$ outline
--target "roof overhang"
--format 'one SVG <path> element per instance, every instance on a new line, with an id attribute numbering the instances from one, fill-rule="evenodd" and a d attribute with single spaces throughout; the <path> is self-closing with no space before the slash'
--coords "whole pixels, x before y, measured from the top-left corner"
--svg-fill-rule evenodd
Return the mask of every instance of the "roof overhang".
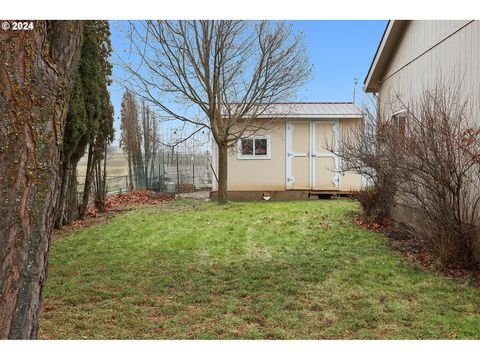
<path id="1" fill-rule="evenodd" d="M 282 103 L 274 103 L 262 113 L 256 114 L 254 118 L 271 119 L 285 119 L 289 118 L 304 119 L 342 119 L 344 118 L 355 119 L 363 117 L 363 113 L 353 102 L 284 102 Z M 248 118 L 250 114 L 246 114 L 243 118 Z"/>
<path id="2" fill-rule="evenodd" d="M 285 119 L 290 118 L 301 119 L 359 119 L 363 118 L 363 114 L 279 114 L 274 116 L 266 114 L 267 115 L 261 115 L 257 118 L 264 118 Z"/>
<path id="3" fill-rule="evenodd" d="M 403 34 L 405 27 L 408 22 L 407 20 L 390 20 L 388 23 L 378 47 L 373 60 L 371 64 L 367 75 L 364 81 L 364 91 L 368 93 L 378 92 L 381 84 L 382 77 L 391 58 L 391 56 L 395 50 L 398 42 Z"/>

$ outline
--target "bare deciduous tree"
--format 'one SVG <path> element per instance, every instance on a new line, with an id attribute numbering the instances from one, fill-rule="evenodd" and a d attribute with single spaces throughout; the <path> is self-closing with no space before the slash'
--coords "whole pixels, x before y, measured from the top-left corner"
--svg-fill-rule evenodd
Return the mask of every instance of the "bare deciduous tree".
<path id="1" fill-rule="evenodd" d="M 69 96 L 80 52 L 82 21 L 34 21 L 34 31 L 0 31 L 0 110 L 2 117 L 0 124 L 0 338 L 37 338 L 42 289 L 47 275 L 48 256 L 54 219 L 54 207 L 59 192 L 60 180 L 59 176 L 60 152 Z"/>
<path id="2" fill-rule="evenodd" d="M 149 106 L 142 100 L 141 107 L 142 112 L 141 121 L 141 126 L 143 137 L 143 160 L 144 168 L 143 172 L 144 176 L 145 187 L 149 188 L 151 179 L 150 172 L 151 167 L 150 167 L 154 149 L 154 145 L 157 140 L 154 136 L 154 124 L 156 121 L 154 114 L 150 110 Z"/>
<path id="3" fill-rule="evenodd" d="M 138 107 L 133 93 L 127 90 L 123 95 L 121 106 L 121 134 L 120 145 L 127 154 L 130 192 L 133 188 L 133 174 L 135 174 L 135 180 L 139 187 L 138 180 L 143 181 L 143 176 L 139 176 L 139 172 L 144 172 L 143 159 L 141 149 L 141 129 L 139 125 L 138 111 Z"/>
<path id="4" fill-rule="evenodd" d="M 293 34 L 292 28 L 283 22 L 271 23 L 267 21 L 254 22 L 238 21 L 147 21 L 131 23 L 129 34 L 134 55 L 130 61 L 122 59 L 122 65 L 130 75 L 128 82 L 131 90 L 148 101 L 163 113 L 175 119 L 210 129 L 218 148 L 219 203 L 227 201 L 227 151 L 245 134 L 257 131 L 263 120 L 262 116 L 277 102 L 290 100 L 298 88 L 308 80 L 311 70 L 301 34 Z"/>

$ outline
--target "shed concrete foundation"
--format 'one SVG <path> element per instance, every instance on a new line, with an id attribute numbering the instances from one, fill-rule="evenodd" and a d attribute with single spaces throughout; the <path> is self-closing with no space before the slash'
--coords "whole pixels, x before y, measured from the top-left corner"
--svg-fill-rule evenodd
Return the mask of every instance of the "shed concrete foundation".
<path id="1" fill-rule="evenodd" d="M 271 197 L 269 201 L 280 201 L 303 200 L 308 200 L 329 199 L 333 197 L 348 197 L 356 193 L 352 191 L 337 191 L 333 190 L 325 191 L 303 190 L 287 190 L 285 191 L 228 191 L 228 199 L 231 201 L 257 201 L 264 200 L 265 195 Z M 213 190 L 210 194 L 210 198 L 215 202 L 218 198 L 218 192 Z"/>

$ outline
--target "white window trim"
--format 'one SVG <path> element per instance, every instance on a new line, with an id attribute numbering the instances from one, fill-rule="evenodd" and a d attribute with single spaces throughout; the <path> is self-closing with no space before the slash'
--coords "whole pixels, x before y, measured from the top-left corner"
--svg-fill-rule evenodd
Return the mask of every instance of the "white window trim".
<path id="1" fill-rule="evenodd" d="M 237 141 L 237 159 L 242 160 L 267 160 L 271 159 L 271 136 L 269 135 L 257 135 L 253 136 L 247 136 L 243 137 Z M 241 139 L 266 139 L 267 141 L 267 154 L 265 155 L 242 155 L 241 152 Z M 255 152 L 255 148 L 253 148 L 253 152 Z"/>
<path id="2" fill-rule="evenodd" d="M 392 120 L 396 117 L 399 117 L 401 115 L 407 116 L 407 109 L 403 108 L 395 112 L 391 113 L 390 117 Z"/>

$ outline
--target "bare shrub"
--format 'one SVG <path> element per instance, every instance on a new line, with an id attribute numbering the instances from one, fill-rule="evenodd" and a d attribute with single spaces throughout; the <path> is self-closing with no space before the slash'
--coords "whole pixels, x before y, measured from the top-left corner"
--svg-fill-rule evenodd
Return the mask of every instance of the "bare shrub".
<path id="1" fill-rule="evenodd" d="M 387 216 L 390 202 L 390 195 L 388 191 L 383 191 L 383 187 L 373 186 L 366 186 L 366 187 L 357 191 L 353 196 L 361 205 L 365 216 L 375 219 L 379 219 Z"/>
<path id="2" fill-rule="evenodd" d="M 396 174 L 397 170 L 395 159 L 399 153 L 396 149 L 399 145 L 395 130 L 387 119 L 379 114 L 375 114 L 365 109 L 364 119 L 361 125 L 352 128 L 342 134 L 342 139 L 338 150 L 329 145 L 328 150 L 341 157 L 341 172 L 351 171 L 360 174 L 365 178 L 368 185 L 357 193 L 356 197 L 362 205 L 365 215 L 376 219 L 388 216 L 389 210 L 393 204 L 398 187 Z"/>
<path id="3" fill-rule="evenodd" d="M 419 215 L 423 226 L 422 233 L 427 237 L 443 264 L 455 263 L 467 267 L 477 266 L 480 259 L 477 256 L 480 195 L 479 188 L 479 163 L 473 155 L 476 142 L 465 141 L 465 134 L 471 127 L 471 118 L 467 100 L 463 100 L 457 88 L 442 84 L 436 86 L 433 90 L 425 91 L 422 96 L 409 104 L 402 103 L 407 115 L 400 156 L 396 157 L 400 201 L 414 208 Z"/>

